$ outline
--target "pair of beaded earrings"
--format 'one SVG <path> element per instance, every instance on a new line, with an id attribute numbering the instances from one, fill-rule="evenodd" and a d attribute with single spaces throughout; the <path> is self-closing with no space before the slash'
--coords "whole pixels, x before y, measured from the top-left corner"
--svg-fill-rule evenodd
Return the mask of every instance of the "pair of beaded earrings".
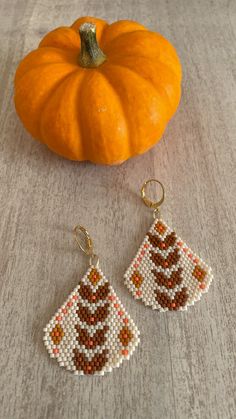
<path id="1" fill-rule="evenodd" d="M 139 330 L 123 306 L 109 282 L 100 269 L 98 256 L 93 252 L 93 244 L 88 232 L 84 227 L 77 225 L 74 230 L 75 239 L 80 248 L 89 258 L 89 267 L 86 273 L 79 283 L 53 317 L 44 330 L 44 342 L 51 358 L 56 358 L 59 364 L 77 375 L 103 375 L 121 364 L 124 360 L 128 360 L 139 343 Z M 212 279 L 211 269 L 192 251 L 160 217 L 159 207 L 164 202 L 164 187 L 159 181 L 152 179 L 145 182 L 141 190 L 141 196 L 145 204 L 153 210 L 154 221 L 146 235 L 134 259 L 124 276 L 125 283 L 135 299 L 139 299 L 146 305 L 161 312 L 170 311 L 183 311 L 200 299 L 203 293 L 207 292 Z M 146 186 L 152 182 L 156 182 L 162 187 L 162 198 L 157 202 L 153 202 L 146 197 Z M 83 234 L 84 242 L 80 241 Z"/>

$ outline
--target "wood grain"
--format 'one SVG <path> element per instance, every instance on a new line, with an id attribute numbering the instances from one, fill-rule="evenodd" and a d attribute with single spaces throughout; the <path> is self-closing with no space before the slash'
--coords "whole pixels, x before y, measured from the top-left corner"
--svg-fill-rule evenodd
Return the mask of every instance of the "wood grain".
<path id="1" fill-rule="evenodd" d="M 91 0 L 69 1 L 1 0 L 0 5 L 0 105 L 0 236 L 1 240 L 0 259 L 1 326 L 0 355 L 0 419 L 92 419 L 142 419 L 184 419 L 235 418 L 235 300 L 236 296 L 235 265 L 235 156 L 236 126 L 235 51 L 236 5 L 235 1 L 139 0 Z M 61 159 L 33 140 L 24 130 L 15 113 L 13 103 L 13 79 L 17 64 L 25 54 L 35 47 L 46 32 L 62 24 L 70 24 L 80 15 L 96 15 L 111 21 L 128 18 L 140 21 L 151 29 L 160 31 L 176 46 L 183 64 L 183 96 L 179 110 L 166 131 L 163 140 L 149 152 L 118 167 L 99 167 L 88 163 L 78 164 Z M 112 373 L 100 378 L 79 378 L 71 375 L 49 359 L 42 342 L 42 329 L 76 284 L 87 267 L 87 260 L 75 247 L 70 229 L 79 222 L 87 227 L 93 236 L 102 267 L 128 310 L 140 328 L 142 341 L 131 360 Z M 122 276 L 153 219 L 149 211 L 140 201 L 139 189 L 143 181 L 154 176 L 164 183 L 167 195 L 162 214 L 169 224 L 176 228 L 181 237 L 213 267 L 215 278 L 208 294 L 187 313 L 158 314 L 135 302 L 124 286 Z"/>

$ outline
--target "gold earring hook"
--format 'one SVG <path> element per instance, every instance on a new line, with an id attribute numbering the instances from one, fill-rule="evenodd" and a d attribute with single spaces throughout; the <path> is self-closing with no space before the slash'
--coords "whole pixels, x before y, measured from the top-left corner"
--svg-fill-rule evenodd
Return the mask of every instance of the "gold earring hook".
<path id="1" fill-rule="evenodd" d="M 80 225 L 76 225 L 73 230 L 75 240 L 80 249 L 87 255 L 89 256 L 89 262 L 90 266 L 94 266 L 98 267 L 99 263 L 99 259 L 97 255 L 93 252 L 93 243 L 91 238 L 88 232 L 84 227 Z M 79 238 L 79 234 L 82 233 L 84 237 L 86 245 L 82 244 L 80 239 Z"/>
<path id="2" fill-rule="evenodd" d="M 165 192 L 163 184 L 159 181 L 155 179 L 148 179 L 143 185 L 141 189 L 141 197 L 147 207 L 154 209 L 154 211 L 158 211 L 160 206 L 164 201 L 165 196 Z M 158 183 L 161 187 L 162 191 L 162 195 L 160 200 L 158 201 L 152 201 L 146 197 L 146 188 L 149 183 L 151 183 L 154 182 Z"/>
<path id="3" fill-rule="evenodd" d="M 75 240 L 80 249 L 87 255 L 91 256 L 93 253 L 93 244 L 88 232 L 84 227 L 80 225 L 76 225 L 73 230 Z M 79 233 L 81 233 L 84 235 L 85 241 L 86 244 L 84 245 L 82 244 L 80 239 L 79 238 Z"/>

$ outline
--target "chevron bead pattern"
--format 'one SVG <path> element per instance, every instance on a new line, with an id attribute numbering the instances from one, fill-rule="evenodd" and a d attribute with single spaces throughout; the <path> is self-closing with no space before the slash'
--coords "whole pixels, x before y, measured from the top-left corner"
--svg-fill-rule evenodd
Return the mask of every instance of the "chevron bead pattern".
<path id="1" fill-rule="evenodd" d="M 104 373 L 112 371 L 113 368 L 119 367 L 123 360 L 128 360 L 134 351 L 139 342 L 139 332 L 133 321 L 127 313 L 114 291 L 112 287 L 100 269 L 93 266 L 92 265 L 80 282 L 51 320 L 44 330 L 44 342 L 51 358 L 55 358 L 61 366 L 77 375 L 104 375 Z"/>
<path id="2" fill-rule="evenodd" d="M 188 247 L 164 221 L 160 219 L 154 222 L 141 245 L 135 258 L 125 274 L 125 282 L 135 299 L 140 299 L 144 304 L 162 312 L 167 311 L 171 311 L 186 310 L 188 306 L 192 305 L 201 298 L 202 294 L 207 292 L 213 277 L 211 269 Z"/>

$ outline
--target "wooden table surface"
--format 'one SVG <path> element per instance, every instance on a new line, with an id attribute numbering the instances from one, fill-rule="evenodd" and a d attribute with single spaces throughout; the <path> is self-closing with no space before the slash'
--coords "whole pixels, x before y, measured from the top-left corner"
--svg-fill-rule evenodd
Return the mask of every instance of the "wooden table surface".
<path id="1" fill-rule="evenodd" d="M 235 116 L 236 94 L 235 84 L 236 66 L 235 53 L 236 1 L 142 0 L 72 0 L 68 1 L 0 0 L 0 180 L 0 236 L 1 240 L 0 261 L 1 322 L 0 333 L 0 419 L 87 419 L 176 418 L 184 419 L 235 418 L 235 305 L 236 291 L 235 268 L 235 162 L 236 120 Z M 28 135 L 16 115 L 13 103 L 13 80 L 16 67 L 25 54 L 36 47 L 41 37 L 50 30 L 64 24 L 69 25 L 78 17 L 84 15 L 98 16 L 111 21 L 128 18 L 139 21 L 154 31 L 159 31 L 177 47 L 183 66 L 183 93 L 179 110 L 169 125 L 161 142 L 147 153 L 116 167 L 96 166 L 88 163 L 78 164 L 59 158 Z M 43 328 L 74 287 L 87 268 L 87 258 L 76 249 L 71 230 L 78 221 L 89 229 L 101 260 L 101 266 L 141 331 L 141 343 L 130 360 L 112 373 L 102 377 L 77 377 L 58 367 L 57 363 L 49 358 L 42 341 Z M 158 313 L 133 300 L 123 283 L 123 275 L 152 220 L 152 215 L 140 200 L 139 191 L 142 181 L 155 176 L 165 184 L 166 199 L 162 209 L 163 218 L 176 228 L 182 238 L 213 267 L 214 280 L 208 294 L 186 313 Z"/>

